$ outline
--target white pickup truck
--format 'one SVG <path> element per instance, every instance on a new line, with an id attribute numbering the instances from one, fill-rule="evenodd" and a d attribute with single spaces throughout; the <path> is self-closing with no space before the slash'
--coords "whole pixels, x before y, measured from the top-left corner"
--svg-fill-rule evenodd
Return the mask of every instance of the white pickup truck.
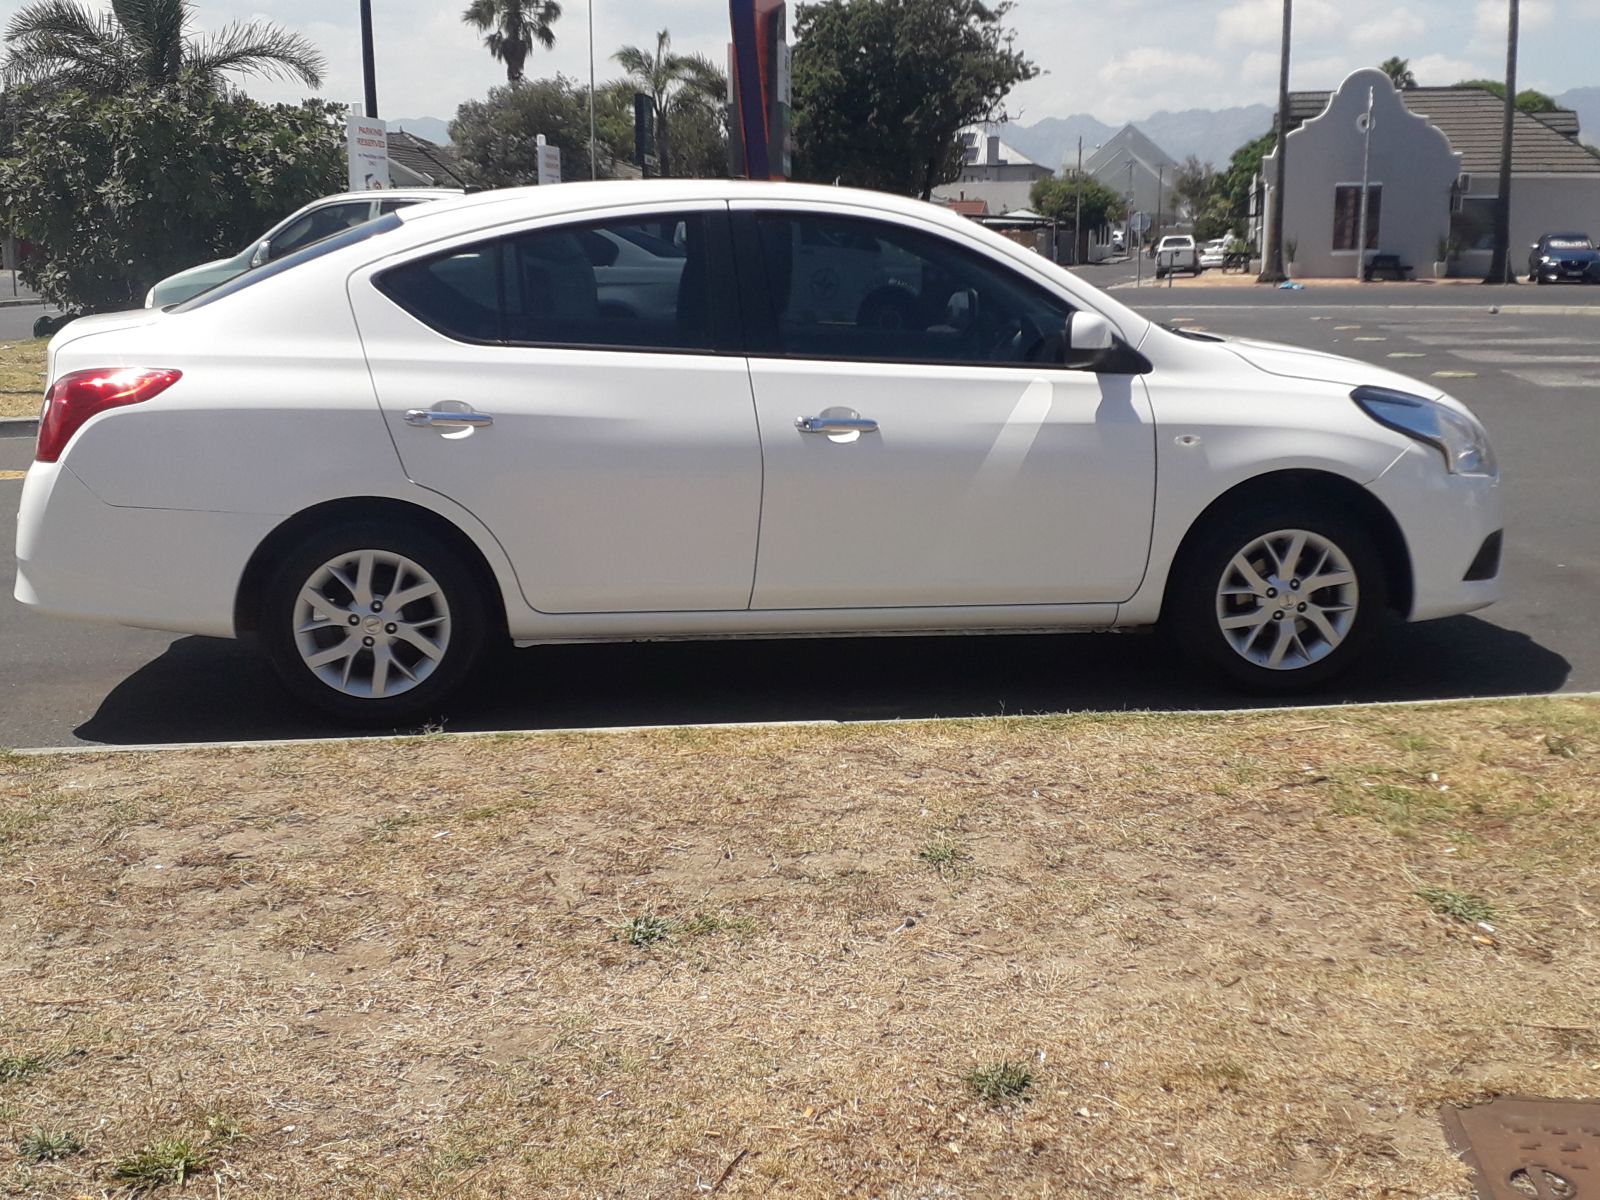
<path id="1" fill-rule="evenodd" d="M 1169 235 L 1162 238 L 1155 249 L 1157 279 L 1167 276 L 1168 272 L 1186 271 L 1198 276 L 1201 272 L 1198 251 L 1194 237 L 1187 235 Z"/>

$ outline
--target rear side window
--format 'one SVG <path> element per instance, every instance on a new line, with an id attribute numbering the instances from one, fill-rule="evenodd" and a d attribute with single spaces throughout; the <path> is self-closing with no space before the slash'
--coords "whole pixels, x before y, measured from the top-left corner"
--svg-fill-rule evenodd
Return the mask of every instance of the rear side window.
<path id="1" fill-rule="evenodd" d="M 487 241 L 408 264 L 383 273 L 375 282 L 384 294 L 431 329 L 456 340 L 534 346 L 705 351 L 712 349 L 709 223 L 700 213 L 662 218 L 618 220 L 568 225 Z"/>

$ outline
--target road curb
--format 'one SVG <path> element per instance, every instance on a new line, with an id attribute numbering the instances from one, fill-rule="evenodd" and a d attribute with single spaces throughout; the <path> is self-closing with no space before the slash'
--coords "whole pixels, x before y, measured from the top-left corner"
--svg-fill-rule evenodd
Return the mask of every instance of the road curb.
<path id="1" fill-rule="evenodd" d="M 37 306 L 42 309 L 46 307 L 45 302 L 38 298 L 25 298 L 19 297 L 0 299 L 0 308 L 7 308 Z"/>
<path id="2" fill-rule="evenodd" d="M 1172 710 L 1137 709 L 1117 710 L 1072 710 L 1056 713 L 1036 713 L 992 717 L 902 718 L 855 720 L 837 719 L 580 727 L 443 732 L 204 742 L 16 748 L 9 753 L 28 756 L 147 753 L 205 750 L 269 749 L 335 745 L 366 745 L 439 739 L 459 740 L 521 736 L 532 738 L 582 735 L 611 735 L 679 731 L 757 731 L 805 728 L 886 726 L 963 723 L 1072 716 L 1208 718 L 1286 714 L 1336 713 L 1403 708 L 1424 708 L 1463 704 L 1486 704 L 1536 700 L 1600 699 L 1600 691 L 1568 693 L 1543 692 L 1474 697 L 1455 697 L 1402 701 L 1382 701 L 1244 708 Z"/>
<path id="3" fill-rule="evenodd" d="M 32 438 L 37 436 L 39 423 L 37 418 L 0 418 L 0 439 L 17 438 Z"/>

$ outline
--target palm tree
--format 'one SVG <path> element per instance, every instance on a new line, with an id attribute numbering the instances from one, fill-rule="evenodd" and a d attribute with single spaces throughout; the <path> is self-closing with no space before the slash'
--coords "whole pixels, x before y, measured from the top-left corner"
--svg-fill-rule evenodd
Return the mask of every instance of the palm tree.
<path id="1" fill-rule="evenodd" d="M 725 74 L 703 55 L 681 55 L 670 52 L 670 31 L 662 30 L 657 33 L 657 44 L 653 55 L 638 46 L 623 46 L 612 57 L 626 72 L 627 78 L 637 89 L 651 96 L 655 123 L 655 138 L 660 176 L 671 174 L 669 127 L 671 113 L 688 104 L 716 103 L 726 96 L 727 84 Z"/>
<path id="2" fill-rule="evenodd" d="M 524 65 L 536 42 L 547 50 L 553 48 L 555 41 L 553 23 L 561 16 L 562 10 L 557 0 L 474 0 L 462 15 L 464 22 L 485 33 L 484 43 L 493 57 L 505 63 L 509 83 L 514 87 L 524 81 Z"/>
<path id="3" fill-rule="evenodd" d="M 1379 67 L 1389 78 L 1397 89 L 1408 90 L 1418 88 L 1418 82 L 1409 65 L 1409 60 L 1395 56 L 1384 61 Z"/>
<path id="4" fill-rule="evenodd" d="M 35 0 L 15 12 L 4 34 L 9 49 L 2 73 L 6 84 L 77 88 L 99 95 L 119 93 L 141 83 L 161 86 L 187 76 L 217 87 L 224 72 L 299 78 L 311 87 L 320 87 L 325 61 L 310 40 L 275 25 L 254 22 L 229 24 L 217 35 L 190 37 L 193 21 L 190 0 L 110 0 L 110 10 L 104 13 L 76 0 Z"/>

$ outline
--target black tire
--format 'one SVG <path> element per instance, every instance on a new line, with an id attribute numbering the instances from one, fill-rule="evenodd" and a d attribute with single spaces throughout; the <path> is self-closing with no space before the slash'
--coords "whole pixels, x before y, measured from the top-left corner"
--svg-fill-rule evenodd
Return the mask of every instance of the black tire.
<path id="1" fill-rule="evenodd" d="M 1389 597 L 1383 559 L 1370 533 L 1358 522 L 1334 509 L 1308 501 L 1266 504 L 1256 503 L 1215 518 L 1194 534 L 1175 563 L 1169 579 L 1162 621 L 1163 630 L 1192 662 L 1254 692 L 1284 694 L 1316 688 L 1347 670 L 1369 647 L 1383 619 Z M 1341 641 L 1322 656 L 1292 669 L 1277 669 L 1251 662 L 1236 649 L 1221 627 L 1221 605 L 1219 595 L 1236 556 L 1260 540 L 1278 531 L 1304 531 L 1333 545 L 1343 555 L 1355 577 L 1356 600 L 1353 617 Z M 1328 643 L 1307 620 L 1291 615 L 1293 636 L 1300 636 L 1317 651 Z M 1250 599 L 1263 608 L 1281 602 L 1290 613 L 1299 601 L 1285 589 L 1282 600 Z M 1316 595 L 1329 603 L 1339 598 L 1325 590 Z M 1277 626 L 1273 621 L 1262 621 L 1263 631 Z"/>
<path id="2" fill-rule="evenodd" d="M 319 532 L 297 546 L 278 563 L 263 591 L 258 616 L 258 643 L 284 685 L 300 701 L 343 724 L 366 727 L 402 727 L 442 715 L 449 700 L 473 674 L 498 622 L 477 578 L 456 550 L 429 532 L 379 520 L 357 520 Z M 402 558 L 426 574 L 437 587 L 437 597 L 408 604 L 397 617 L 402 624 L 409 618 L 426 626 L 431 613 L 446 612 L 443 654 L 434 662 L 397 638 L 390 653 L 399 661 L 406 655 L 421 681 L 381 696 L 351 694 L 314 673 L 301 650 L 300 636 L 320 638 L 333 645 L 336 625 L 331 622 L 308 635 L 297 634 L 296 625 L 302 590 L 332 561 L 366 551 Z M 376 671 L 373 651 L 353 650 L 352 672 L 359 687 L 364 662 L 369 689 Z M 403 582 L 381 564 L 374 569 L 373 595 L 381 607 L 384 588 L 398 586 Z M 382 638 L 397 614 L 379 609 L 371 617 L 380 623 L 368 632 Z M 366 621 L 366 609 L 354 614 Z"/>

